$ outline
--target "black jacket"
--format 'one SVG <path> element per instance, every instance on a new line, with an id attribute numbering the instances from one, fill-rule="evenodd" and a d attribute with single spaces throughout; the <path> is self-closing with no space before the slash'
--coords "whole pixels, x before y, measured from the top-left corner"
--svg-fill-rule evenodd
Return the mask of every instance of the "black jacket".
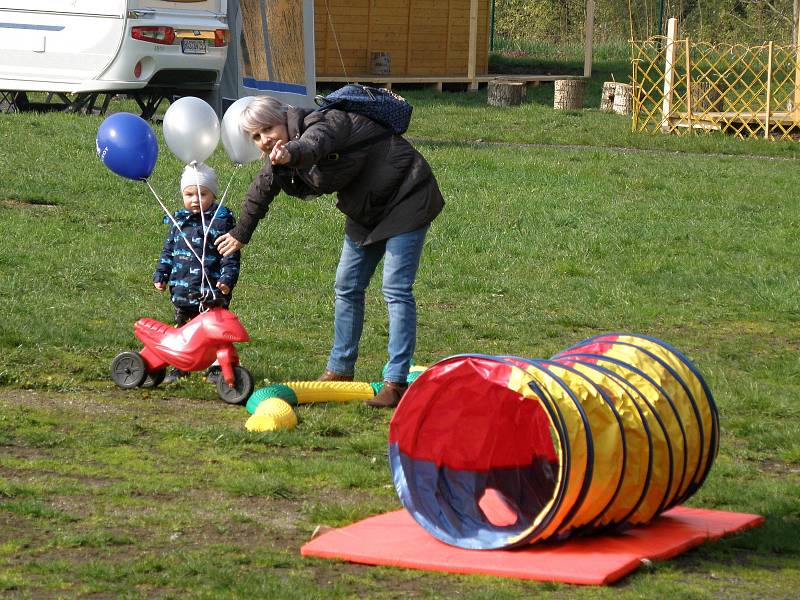
<path id="1" fill-rule="evenodd" d="M 273 167 L 268 161 L 253 182 L 243 202 L 238 224 L 230 233 L 243 244 L 249 242 L 257 223 L 267 213 L 270 204 L 281 190 L 292 196 L 307 198 L 329 193 L 337 193 L 337 208 L 347 216 L 346 233 L 357 243 L 365 245 L 417 229 L 430 223 L 444 207 L 444 201 L 430 167 L 420 153 L 403 137 L 390 134 L 386 128 L 363 116 L 335 109 L 311 111 L 292 107 L 288 109 L 287 124 L 290 141 L 285 145 L 291 156 L 290 164 Z"/>

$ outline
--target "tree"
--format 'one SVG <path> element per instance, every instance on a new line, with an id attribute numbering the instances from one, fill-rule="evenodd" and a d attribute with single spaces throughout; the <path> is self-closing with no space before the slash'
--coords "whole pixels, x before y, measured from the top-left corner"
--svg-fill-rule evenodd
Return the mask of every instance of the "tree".
<path id="1" fill-rule="evenodd" d="M 797 45 L 798 41 L 798 18 L 800 18 L 800 0 L 794 0 L 793 3 L 793 21 L 792 19 L 793 26 L 792 41 L 793 45 Z"/>

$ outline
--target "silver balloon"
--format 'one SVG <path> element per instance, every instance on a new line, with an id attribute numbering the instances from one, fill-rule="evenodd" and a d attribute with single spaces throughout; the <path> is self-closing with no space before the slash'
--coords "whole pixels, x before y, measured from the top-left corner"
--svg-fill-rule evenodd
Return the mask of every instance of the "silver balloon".
<path id="1" fill-rule="evenodd" d="M 222 118 L 221 129 L 221 136 L 224 149 L 232 161 L 237 164 L 244 164 L 261 158 L 261 152 L 247 133 L 242 130 L 239 124 L 239 118 L 242 112 L 255 97 L 246 96 L 235 101 L 227 110 Z"/>
<path id="2" fill-rule="evenodd" d="M 163 133 L 165 142 L 171 151 L 186 164 L 194 161 L 201 162 L 211 156 L 219 143 L 220 135 L 220 125 L 218 117 L 212 107 L 204 101 L 195 97 L 188 96 L 180 98 L 171 104 L 164 115 L 163 122 Z"/>

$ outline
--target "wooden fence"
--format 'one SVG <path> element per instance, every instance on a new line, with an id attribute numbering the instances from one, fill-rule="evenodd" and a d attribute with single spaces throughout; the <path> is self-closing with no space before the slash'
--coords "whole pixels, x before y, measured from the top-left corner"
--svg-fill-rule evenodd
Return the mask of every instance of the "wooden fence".
<path id="1" fill-rule="evenodd" d="M 676 19 L 671 19 L 668 26 L 668 35 L 632 42 L 633 130 L 643 132 L 687 133 L 721 131 L 743 139 L 760 137 L 771 140 L 800 139 L 800 55 L 796 46 L 782 46 L 770 42 L 757 46 L 710 44 L 679 37 Z"/>

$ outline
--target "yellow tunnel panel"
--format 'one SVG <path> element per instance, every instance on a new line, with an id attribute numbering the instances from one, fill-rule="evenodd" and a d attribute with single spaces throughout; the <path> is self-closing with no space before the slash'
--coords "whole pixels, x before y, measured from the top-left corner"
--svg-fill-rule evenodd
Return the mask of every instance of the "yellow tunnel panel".
<path id="1" fill-rule="evenodd" d="M 642 347 L 662 360 L 672 368 L 686 385 L 694 400 L 695 406 L 699 414 L 700 428 L 698 435 L 703 438 L 699 448 L 698 468 L 694 473 L 690 472 L 689 476 L 692 483 L 699 485 L 705 476 L 710 465 L 717 453 L 719 434 L 715 408 L 708 397 L 698 375 L 693 368 L 671 350 L 653 340 L 634 336 L 619 336 L 619 340 Z"/>
<path id="2" fill-rule="evenodd" d="M 577 513 L 570 518 L 569 528 L 577 528 L 591 523 L 606 509 L 617 491 L 623 472 L 625 462 L 624 445 L 624 432 L 611 404 L 604 399 L 599 388 L 580 373 L 554 363 L 548 363 L 545 367 L 564 382 L 583 408 L 586 419 L 590 426 L 589 435 L 593 441 L 592 464 L 592 483 L 590 491 L 583 500 Z"/>
<path id="3" fill-rule="evenodd" d="M 555 535 L 561 530 L 565 520 L 585 493 L 590 481 L 592 465 L 589 461 L 589 447 L 591 443 L 580 408 L 566 393 L 565 384 L 552 374 L 540 368 L 529 366 L 525 370 L 542 392 L 557 406 L 565 424 L 566 436 L 565 442 L 570 451 L 569 471 L 565 492 L 550 521 L 538 535 L 536 540 L 543 540 Z"/>
<path id="4" fill-rule="evenodd" d="M 596 523 L 598 527 L 619 523 L 630 514 L 642 499 L 650 475 L 652 456 L 651 441 L 648 427 L 645 426 L 645 417 L 640 411 L 632 396 L 618 380 L 592 365 L 576 362 L 571 366 L 593 381 L 598 386 L 602 388 L 613 401 L 618 414 L 623 424 L 626 459 L 620 487 L 614 501 Z"/>
<path id="5" fill-rule="evenodd" d="M 685 447 L 686 457 L 686 472 L 675 471 L 681 475 L 680 483 L 667 505 L 670 506 L 675 499 L 684 495 L 701 466 L 701 440 L 702 424 L 694 407 L 694 401 L 687 394 L 685 389 L 663 365 L 649 357 L 636 347 L 617 343 L 604 355 L 620 360 L 642 371 L 664 392 L 655 388 L 661 398 L 665 393 L 664 403 L 659 404 L 659 412 L 676 412 L 678 418 L 676 422 L 682 426 L 681 433 L 685 438 L 685 444 L 677 443 L 673 444 L 673 448 Z M 674 408 L 674 411 L 660 408 L 665 403 Z M 680 438 L 672 437 L 673 442 Z M 676 461 L 680 460 L 680 456 L 676 456 Z"/>

